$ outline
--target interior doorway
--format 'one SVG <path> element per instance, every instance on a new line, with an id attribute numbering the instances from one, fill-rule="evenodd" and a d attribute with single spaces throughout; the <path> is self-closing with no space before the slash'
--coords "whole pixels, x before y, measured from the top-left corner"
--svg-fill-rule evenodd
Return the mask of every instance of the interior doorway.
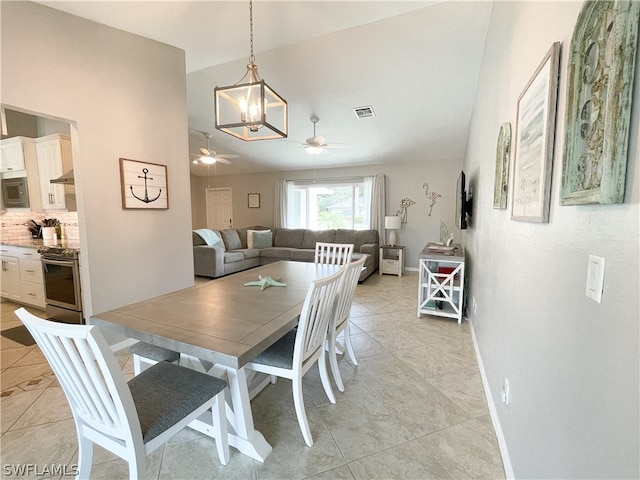
<path id="1" fill-rule="evenodd" d="M 227 229 L 233 227 L 232 206 L 232 188 L 206 188 L 206 206 L 207 228 L 217 230 Z"/>

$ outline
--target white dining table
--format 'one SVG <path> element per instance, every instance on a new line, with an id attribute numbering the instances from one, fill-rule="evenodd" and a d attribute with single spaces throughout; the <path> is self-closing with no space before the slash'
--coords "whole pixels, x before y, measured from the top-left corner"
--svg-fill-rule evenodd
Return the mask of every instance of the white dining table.
<path id="1" fill-rule="evenodd" d="M 245 454 L 263 462 L 273 450 L 261 433 L 255 429 L 251 409 L 250 399 L 255 392 L 250 393 L 249 376 L 243 367 L 256 356 L 279 339 L 296 325 L 307 291 L 313 280 L 331 275 L 338 270 L 340 266 L 299 262 L 281 261 L 205 282 L 171 293 L 92 315 L 90 323 L 132 338 L 180 352 L 189 358 L 214 365 L 207 371 L 218 376 L 224 374 L 229 384 L 229 395 L 227 399 L 227 416 L 229 423 L 229 444 Z M 257 281 L 259 276 L 272 278 L 286 284 L 286 286 L 271 286 L 262 290 L 260 286 L 245 286 L 245 283 Z M 203 421 L 191 426 L 208 434 L 212 427 Z"/>

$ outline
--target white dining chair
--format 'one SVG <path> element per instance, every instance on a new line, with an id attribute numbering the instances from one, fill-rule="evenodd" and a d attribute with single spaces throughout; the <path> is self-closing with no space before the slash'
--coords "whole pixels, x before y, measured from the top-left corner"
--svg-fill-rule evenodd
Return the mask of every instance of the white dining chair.
<path id="1" fill-rule="evenodd" d="M 335 315 L 332 318 L 328 328 L 327 340 L 329 361 L 334 379 L 339 391 L 344 392 L 344 386 L 338 366 L 338 352 L 342 353 L 346 350 L 353 364 L 358 365 L 351 340 L 350 331 L 350 313 L 359 277 L 364 266 L 366 258 L 364 256 L 358 260 L 350 263 L 346 265 L 345 270 L 340 282 Z M 342 331 L 344 346 L 340 344 L 337 338 Z"/>
<path id="2" fill-rule="evenodd" d="M 317 264 L 321 264 L 344 265 L 350 262 L 354 247 L 354 244 L 340 244 L 334 243 L 316 242 L 314 261 Z"/>
<path id="3" fill-rule="evenodd" d="M 305 411 L 302 387 L 302 377 L 314 364 L 318 363 L 322 384 L 331 403 L 335 403 L 335 396 L 331 388 L 326 363 L 326 354 L 324 346 L 326 340 L 328 325 L 335 312 L 336 295 L 345 266 L 333 275 L 313 281 L 308 291 L 304 302 L 297 329 L 292 330 L 246 365 L 246 369 L 292 380 L 293 397 L 297 418 L 306 444 L 311 448 L 313 441 Z"/>
<path id="4" fill-rule="evenodd" d="M 224 396 L 227 386 L 223 380 L 166 362 L 159 362 L 127 382 L 122 371 L 105 338 L 96 326 L 63 324 L 39 318 L 20 308 L 15 313 L 28 329 L 47 359 L 64 391 L 71 408 L 76 426 L 79 446 L 78 455 L 78 478 L 89 478 L 92 464 L 94 442 L 128 462 L 130 479 L 144 478 L 146 474 L 145 457 L 211 408 L 213 417 L 213 432 L 220 462 L 225 465 L 229 462 L 229 451 Z"/>
<path id="5" fill-rule="evenodd" d="M 131 346 L 128 351 L 133 355 L 134 371 L 134 375 L 138 375 L 144 370 L 149 367 L 163 361 L 171 363 L 180 363 L 181 357 L 180 353 L 169 349 L 152 344 L 140 341 Z"/>

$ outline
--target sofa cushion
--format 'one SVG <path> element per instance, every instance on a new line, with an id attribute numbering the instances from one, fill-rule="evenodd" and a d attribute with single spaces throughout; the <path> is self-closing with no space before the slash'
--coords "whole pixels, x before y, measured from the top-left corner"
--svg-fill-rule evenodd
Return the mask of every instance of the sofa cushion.
<path id="1" fill-rule="evenodd" d="M 315 249 L 292 249 L 290 253 L 290 259 L 294 261 L 298 261 L 313 262 L 315 258 Z"/>
<path id="2" fill-rule="evenodd" d="M 271 231 L 255 231 L 252 236 L 253 238 L 253 248 L 261 249 L 273 246 L 273 236 Z"/>
<path id="3" fill-rule="evenodd" d="M 194 246 L 201 245 L 206 245 L 210 246 L 215 245 L 220 245 L 223 243 L 221 238 L 211 229 L 197 229 L 193 231 L 193 242 Z"/>
<path id="4" fill-rule="evenodd" d="M 229 263 L 238 262 L 244 260 L 245 258 L 243 251 L 228 251 L 224 253 L 224 262 L 225 264 Z"/>
<path id="5" fill-rule="evenodd" d="M 291 249 L 284 247 L 268 247 L 261 250 L 261 257 L 282 259 L 283 260 L 290 259 L 290 255 Z"/>
<path id="6" fill-rule="evenodd" d="M 278 228 L 275 232 L 273 246 L 278 247 L 301 248 L 304 234 L 304 229 L 296 229 Z"/>
<path id="7" fill-rule="evenodd" d="M 316 242 L 334 243 L 335 235 L 336 231 L 332 229 L 330 230 L 305 230 L 304 233 L 303 240 L 301 248 L 308 249 L 315 249 Z"/>
<path id="8" fill-rule="evenodd" d="M 236 229 L 227 229 L 221 231 L 223 241 L 227 250 L 237 250 L 243 248 L 239 235 Z"/>
<path id="9" fill-rule="evenodd" d="M 251 248 L 253 249 L 242 249 L 243 254 L 245 259 L 260 257 L 261 253 L 261 249 Z"/>
<path id="10" fill-rule="evenodd" d="M 337 229 L 334 243 L 348 244 L 350 243 L 354 244 L 354 252 L 357 252 L 363 244 L 378 244 L 378 235 L 377 230 L 357 230 Z"/>

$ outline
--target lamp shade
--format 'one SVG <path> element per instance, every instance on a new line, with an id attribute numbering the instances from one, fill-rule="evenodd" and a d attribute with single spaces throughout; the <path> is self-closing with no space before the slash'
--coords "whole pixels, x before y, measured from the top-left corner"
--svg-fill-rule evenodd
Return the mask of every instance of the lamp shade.
<path id="1" fill-rule="evenodd" d="M 385 229 L 392 230 L 396 230 L 401 228 L 401 217 L 399 216 L 385 216 Z"/>

